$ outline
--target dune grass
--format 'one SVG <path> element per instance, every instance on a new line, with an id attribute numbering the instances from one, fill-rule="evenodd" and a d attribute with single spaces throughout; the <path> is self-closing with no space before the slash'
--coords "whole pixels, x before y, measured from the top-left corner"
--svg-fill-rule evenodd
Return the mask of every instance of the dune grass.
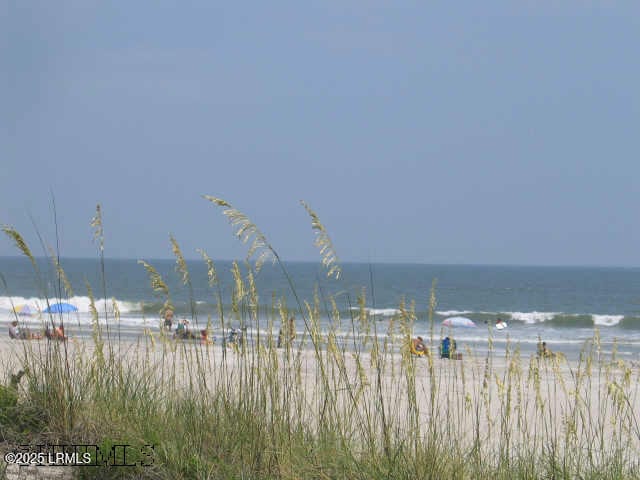
<path id="1" fill-rule="evenodd" d="M 19 358 L 9 367 L 0 394 L 0 439 L 6 446 L 23 443 L 57 443 L 96 444 L 105 453 L 114 445 L 131 445 L 126 467 L 77 467 L 79 478 L 285 478 L 467 478 L 471 479 L 554 478 L 640 478 L 638 407 L 639 369 L 614 357 L 601 354 L 598 333 L 585 345 L 578 362 L 569 363 L 560 356 L 551 358 L 523 357 L 516 345 L 508 345 L 505 355 L 497 355 L 491 347 L 492 330 L 488 328 L 489 354 L 480 356 L 466 350 L 462 362 L 438 358 L 437 347 L 442 332 L 435 331 L 432 315 L 436 299 L 435 281 L 430 296 L 428 354 L 421 358 L 411 355 L 408 347 L 417 319 L 413 302 L 401 303 L 398 314 L 384 325 L 368 314 L 364 289 L 350 318 L 341 318 L 338 298 L 298 299 L 293 282 L 294 308 L 275 297 L 270 308 L 262 312 L 254 278 L 259 272 L 251 263 L 233 264 L 234 285 L 230 308 L 226 312 L 214 262 L 205 251 L 200 252 L 207 266 L 211 292 L 219 303 L 217 319 L 199 319 L 187 266 L 176 238 L 170 237 L 178 274 L 191 298 L 191 320 L 202 327 L 225 332 L 232 321 L 249 329 L 241 342 L 232 346 L 175 340 L 162 332 L 148 331 L 133 344 L 120 338 L 117 310 L 99 313 L 92 300 L 93 336 L 87 341 L 18 343 Z M 239 237 L 250 243 L 248 259 L 275 260 L 289 279 L 287 271 L 267 239 L 247 217 L 221 199 L 206 198 L 224 209 Z M 322 257 L 330 275 L 340 275 L 332 243 L 317 216 L 305 203 Z M 278 331 L 294 311 L 302 320 L 297 337 L 277 349 Z M 143 261 L 152 288 L 169 308 L 172 294 L 154 267 Z M 31 258 L 36 279 L 41 275 L 29 247 L 15 230 L 4 227 L 22 253 Z M 102 266 L 103 235 L 99 208 L 92 224 L 96 229 Z M 320 318 L 330 318 L 330 326 L 320 329 Z M 10 377 L 20 369 L 23 378 Z"/>

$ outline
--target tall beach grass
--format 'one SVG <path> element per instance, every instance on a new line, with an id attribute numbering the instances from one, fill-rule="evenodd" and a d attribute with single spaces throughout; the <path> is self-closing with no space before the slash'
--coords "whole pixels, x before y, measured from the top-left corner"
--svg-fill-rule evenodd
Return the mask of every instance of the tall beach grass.
<path id="1" fill-rule="evenodd" d="M 429 305 L 427 353 L 423 358 L 412 355 L 408 346 L 415 333 L 415 299 L 405 299 L 389 322 L 381 323 L 364 307 L 376 298 L 371 286 L 364 286 L 358 298 L 325 296 L 318 289 L 313 298 L 299 298 L 282 260 L 262 232 L 247 217 L 224 200 L 206 196 L 229 219 L 235 234 L 249 245 L 247 259 L 234 263 L 232 298 L 224 299 L 214 261 L 205 250 L 198 251 L 207 267 L 211 295 L 219 304 L 216 318 L 200 318 L 187 265 L 176 237 L 169 238 L 176 261 L 176 273 L 191 301 L 191 322 L 200 329 L 226 333 L 231 324 L 247 327 L 242 340 L 231 345 L 177 340 L 160 329 L 149 329 L 134 342 L 120 337 L 118 309 L 99 311 L 95 308 L 94 289 L 107 299 L 109 279 L 104 277 L 104 236 L 100 208 L 93 220 L 104 283 L 96 288 L 87 284 L 93 322 L 90 336 L 65 342 L 23 341 L 3 344 L 16 356 L 3 356 L 4 386 L 0 387 L 0 440 L 5 450 L 18 443 L 96 444 L 105 452 L 114 444 L 153 445 L 152 465 L 135 455 L 126 461 L 146 466 L 76 468 L 79 478 L 286 478 L 471 478 L 640 478 L 639 368 L 601 351 L 598 332 L 584 345 L 578 361 L 567 362 L 562 356 L 543 358 L 522 355 L 517 344 L 508 344 L 504 355 L 493 352 L 491 327 L 487 328 L 490 350 L 485 356 L 465 349 L 461 362 L 438 357 L 439 339 L 453 332 L 436 329 L 432 316 L 437 300 L 437 282 L 425 296 Z M 286 304 L 283 291 L 271 298 L 271 306 L 264 311 L 254 282 L 263 261 L 274 261 L 288 279 L 295 305 Z M 317 214 L 305 202 L 322 260 L 330 276 L 342 274 L 333 245 Z M 173 294 L 151 263 L 140 261 L 149 275 L 149 286 L 169 309 Z M 2 230 L 32 262 L 35 282 L 45 285 L 33 253 L 18 232 L 7 226 Z M 297 335 L 277 348 L 279 330 L 295 314 Z M 62 288 L 56 293 L 63 299 L 69 291 L 62 262 L 54 252 L 51 256 Z M 51 324 L 66 320 L 63 314 L 42 319 Z M 340 311 L 354 312 L 349 318 L 340 318 Z M 329 327 L 319 327 L 329 317 Z M 340 333 L 350 331 L 349 341 Z"/>

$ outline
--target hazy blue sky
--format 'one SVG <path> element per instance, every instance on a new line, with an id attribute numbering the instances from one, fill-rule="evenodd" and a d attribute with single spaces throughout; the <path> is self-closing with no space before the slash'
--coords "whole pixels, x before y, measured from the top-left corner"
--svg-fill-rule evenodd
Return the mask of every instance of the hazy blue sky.
<path id="1" fill-rule="evenodd" d="M 640 191 L 640 2 L 552 1 L 461 2 L 352 0 L 245 2 L 90 1 L 0 1 L 0 223 L 16 226 L 39 254 L 30 215 L 49 242 L 54 243 L 51 193 L 55 196 L 63 256 L 95 256 L 89 223 L 98 202 L 104 209 L 107 256 L 141 258 L 170 257 L 168 234 L 173 232 L 188 257 L 204 247 L 214 259 L 242 258 L 244 251 L 219 210 L 201 198 L 202 193 L 222 197 L 251 216 L 286 260 L 317 260 L 308 216 L 297 201 L 304 198 L 323 220 L 343 261 L 377 261 L 466 263 L 640 265 L 640 227 L 637 208 Z M 0 239 L 0 256 L 17 253 L 5 236 Z"/>

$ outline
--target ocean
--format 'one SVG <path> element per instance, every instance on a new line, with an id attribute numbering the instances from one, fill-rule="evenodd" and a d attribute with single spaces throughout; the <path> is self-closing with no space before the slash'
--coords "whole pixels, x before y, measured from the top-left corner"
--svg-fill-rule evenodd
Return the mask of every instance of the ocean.
<path id="1" fill-rule="evenodd" d="M 435 338 L 452 334 L 460 346 L 482 354 L 491 346 L 498 354 L 506 348 L 520 348 L 525 355 L 534 352 L 539 339 L 546 341 L 550 348 L 575 358 L 598 332 L 604 355 L 615 353 L 624 359 L 640 360 L 640 268 L 390 264 L 342 264 L 341 279 L 328 278 L 320 263 L 293 262 L 285 264 L 299 298 L 312 304 L 315 295 L 321 307 L 321 327 L 326 331 L 330 322 L 329 299 L 333 295 L 340 312 L 341 324 L 339 328 L 347 345 L 349 337 L 358 331 L 349 320 L 358 313 L 358 297 L 364 293 L 366 309 L 376 323 L 378 332 L 384 334 L 402 301 L 408 306 L 414 301 L 416 314 L 414 333 L 428 339 L 430 330 L 428 317 L 430 292 L 434 281 L 436 301 L 433 317 Z M 72 295 L 62 294 L 62 284 L 49 260 L 39 259 L 37 275 L 28 259 L 21 257 L 0 257 L 0 326 L 6 333 L 9 322 L 15 318 L 14 308 L 26 306 L 27 314 L 18 318 L 34 330 L 51 320 L 50 315 L 39 313 L 50 303 L 65 301 L 77 307 L 77 312 L 53 315 L 54 322 L 62 320 L 70 335 L 90 335 L 91 314 L 88 285 L 92 290 L 101 322 L 108 322 L 112 331 L 117 330 L 112 306 L 115 300 L 120 314 L 118 332 L 129 337 L 140 336 L 145 328 L 157 332 L 164 298 L 153 292 L 147 271 L 136 259 L 105 259 L 103 277 L 101 261 L 94 259 L 60 259 L 73 290 Z M 207 267 L 203 261 L 186 261 L 192 288 L 184 285 L 175 261 L 144 259 L 155 268 L 169 288 L 171 301 L 179 318 L 184 317 L 202 328 L 210 322 L 216 339 L 224 336 L 218 316 L 217 289 L 208 284 Z M 266 264 L 256 276 L 261 329 L 271 320 L 278 329 L 280 320 L 276 305 L 282 301 L 296 317 L 297 331 L 302 332 L 304 326 L 294 295 L 279 266 Z M 232 261 L 216 261 L 215 265 L 220 281 L 226 325 L 232 327 L 248 326 L 250 332 L 257 330 L 250 322 L 246 308 L 233 316 L 231 296 L 233 288 Z M 476 328 L 444 328 L 441 321 L 452 316 L 463 316 L 475 321 Z M 505 319 L 509 328 L 499 331 L 491 328 L 497 318 Z M 244 276 L 247 271 L 244 262 L 238 262 Z"/>

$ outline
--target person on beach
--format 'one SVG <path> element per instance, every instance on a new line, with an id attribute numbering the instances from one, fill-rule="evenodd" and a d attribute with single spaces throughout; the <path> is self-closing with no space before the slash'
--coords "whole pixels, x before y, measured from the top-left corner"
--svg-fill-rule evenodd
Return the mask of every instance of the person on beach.
<path id="1" fill-rule="evenodd" d="M 208 331 L 207 329 L 202 329 L 200 332 L 200 339 L 202 344 L 213 344 L 213 340 L 209 338 Z"/>
<path id="2" fill-rule="evenodd" d="M 175 338 L 184 338 L 186 331 L 186 326 L 183 320 L 179 320 L 176 327 L 174 334 Z"/>
<path id="3" fill-rule="evenodd" d="M 45 337 L 49 340 L 61 340 L 63 341 L 67 339 L 64 332 L 64 328 L 61 324 L 58 328 L 54 326 L 53 330 L 47 325 L 44 332 Z"/>
<path id="4" fill-rule="evenodd" d="M 538 343 L 537 352 L 537 356 L 540 358 L 550 358 L 555 356 L 555 352 L 554 354 L 547 346 L 546 342 L 543 341 Z"/>
<path id="5" fill-rule="evenodd" d="M 236 348 L 242 344 L 243 338 L 243 330 L 234 327 L 230 330 L 225 342 L 227 347 L 231 347 Z"/>
<path id="6" fill-rule="evenodd" d="M 189 323 L 188 319 L 184 318 L 179 320 L 175 331 L 175 338 L 184 339 L 192 338 L 192 333 L 189 329 Z"/>
<path id="7" fill-rule="evenodd" d="M 197 339 L 197 335 L 192 332 L 190 328 L 190 323 L 188 319 L 184 318 L 179 320 L 174 334 L 174 338 L 181 339 Z"/>
<path id="8" fill-rule="evenodd" d="M 454 339 L 450 339 L 449 337 L 445 337 L 441 342 L 440 347 L 440 357 L 442 358 L 458 360 L 462 360 L 462 354 L 457 352 L 456 353 L 457 345 Z"/>
<path id="9" fill-rule="evenodd" d="M 9 337 L 12 339 L 20 339 L 24 340 L 33 339 L 42 339 L 41 335 L 34 333 L 32 333 L 25 329 L 21 329 L 18 324 L 18 320 L 13 320 L 9 326 Z"/>
<path id="10" fill-rule="evenodd" d="M 20 333 L 17 321 L 13 321 L 9 326 L 9 337 L 12 339 L 19 339 L 20 337 Z"/>
<path id="11" fill-rule="evenodd" d="M 279 331 L 277 344 L 277 348 L 281 348 L 284 344 L 286 338 L 287 338 L 290 346 L 296 338 L 295 323 L 295 317 L 290 317 L 288 324 L 283 324 Z"/>
<path id="12" fill-rule="evenodd" d="M 58 327 L 54 328 L 53 333 L 53 339 L 63 341 L 67 339 L 67 337 L 65 334 L 63 325 L 59 325 Z"/>
<path id="13" fill-rule="evenodd" d="M 171 331 L 172 327 L 173 320 L 174 314 L 173 310 L 169 309 L 167 309 L 164 314 L 163 318 L 164 322 L 163 324 L 164 328 L 168 331 Z"/>
<path id="14" fill-rule="evenodd" d="M 414 355 L 418 355 L 421 356 L 425 354 L 427 350 L 426 345 L 425 345 L 422 337 L 418 336 L 418 337 L 411 340 L 411 351 Z"/>

